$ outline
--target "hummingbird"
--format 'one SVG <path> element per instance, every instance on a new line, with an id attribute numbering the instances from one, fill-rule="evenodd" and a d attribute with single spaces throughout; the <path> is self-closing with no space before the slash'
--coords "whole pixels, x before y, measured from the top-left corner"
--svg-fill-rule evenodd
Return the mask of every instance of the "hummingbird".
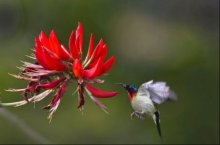
<path id="1" fill-rule="evenodd" d="M 153 120 L 156 125 L 159 136 L 162 137 L 161 129 L 160 124 L 160 114 L 157 106 L 169 100 L 173 101 L 177 100 L 177 97 L 175 93 L 171 90 L 169 86 L 166 85 L 166 82 L 158 81 L 160 82 L 155 82 L 152 80 L 139 85 L 141 86 L 138 88 L 135 86 L 131 84 L 117 83 L 120 84 L 128 93 L 128 97 L 131 103 L 132 109 L 133 107 L 134 112 L 131 113 L 131 118 L 134 118 L 135 116 L 141 119 L 145 119 L 147 116 L 152 117 Z"/>

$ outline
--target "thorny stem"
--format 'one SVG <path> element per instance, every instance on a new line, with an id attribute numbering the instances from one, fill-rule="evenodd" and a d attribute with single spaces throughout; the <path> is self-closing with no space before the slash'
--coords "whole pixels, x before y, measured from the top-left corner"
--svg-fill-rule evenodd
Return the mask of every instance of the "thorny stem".
<path id="1" fill-rule="evenodd" d="M 47 139 L 45 138 L 28 126 L 25 122 L 15 115 L 6 109 L 5 108 L 1 108 L 1 105 L 0 108 L 0 116 L 3 117 L 13 124 L 18 128 L 22 130 L 21 131 L 32 139 L 39 143 L 43 144 L 47 144 L 52 143 Z"/>

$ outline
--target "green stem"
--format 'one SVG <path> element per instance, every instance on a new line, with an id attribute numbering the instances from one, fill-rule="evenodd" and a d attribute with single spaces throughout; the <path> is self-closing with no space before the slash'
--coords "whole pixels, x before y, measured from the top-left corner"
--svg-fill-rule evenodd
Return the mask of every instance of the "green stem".
<path id="1" fill-rule="evenodd" d="M 0 116 L 6 119 L 13 124 L 18 128 L 22 130 L 21 131 L 32 139 L 39 143 L 43 144 L 47 144 L 51 143 L 51 142 L 42 136 L 31 128 L 22 120 L 14 114 L 9 111 L 8 110 L 4 108 L 0 108 Z"/>

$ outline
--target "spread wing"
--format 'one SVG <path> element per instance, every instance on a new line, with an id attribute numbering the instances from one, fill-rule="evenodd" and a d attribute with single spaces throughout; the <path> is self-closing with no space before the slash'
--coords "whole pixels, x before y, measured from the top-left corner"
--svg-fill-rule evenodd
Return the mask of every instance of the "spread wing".
<path id="1" fill-rule="evenodd" d="M 149 94 L 152 100 L 155 104 L 160 104 L 168 100 L 177 100 L 177 97 L 175 93 L 171 90 L 170 90 L 169 86 L 166 85 L 166 82 L 156 82 L 150 81 L 145 83 L 144 83 L 139 87 L 138 92 L 140 91 L 140 92 L 145 94 Z"/>

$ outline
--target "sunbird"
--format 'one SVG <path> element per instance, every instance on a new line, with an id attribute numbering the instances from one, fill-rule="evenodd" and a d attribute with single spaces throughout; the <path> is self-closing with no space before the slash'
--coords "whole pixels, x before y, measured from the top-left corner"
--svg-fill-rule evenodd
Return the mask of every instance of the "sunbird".
<path id="1" fill-rule="evenodd" d="M 132 109 L 133 107 L 134 112 L 131 113 L 131 118 L 133 118 L 135 116 L 141 119 L 145 119 L 148 116 L 152 117 L 155 124 L 156 124 L 158 133 L 161 138 L 162 136 L 160 124 L 160 114 L 158 109 L 157 106 L 169 100 L 172 101 L 178 100 L 177 99 L 177 97 L 175 93 L 171 90 L 169 86 L 166 85 L 166 82 L 161 82 L 163 81 L 158 82 L 154 82 L 153 80 L 149 81 L 144 83 L 138 88 L 133 85 L 130 84 L 118 83 L 119 84 L 128 92 L 128 97 L 131 103 Z"/>

